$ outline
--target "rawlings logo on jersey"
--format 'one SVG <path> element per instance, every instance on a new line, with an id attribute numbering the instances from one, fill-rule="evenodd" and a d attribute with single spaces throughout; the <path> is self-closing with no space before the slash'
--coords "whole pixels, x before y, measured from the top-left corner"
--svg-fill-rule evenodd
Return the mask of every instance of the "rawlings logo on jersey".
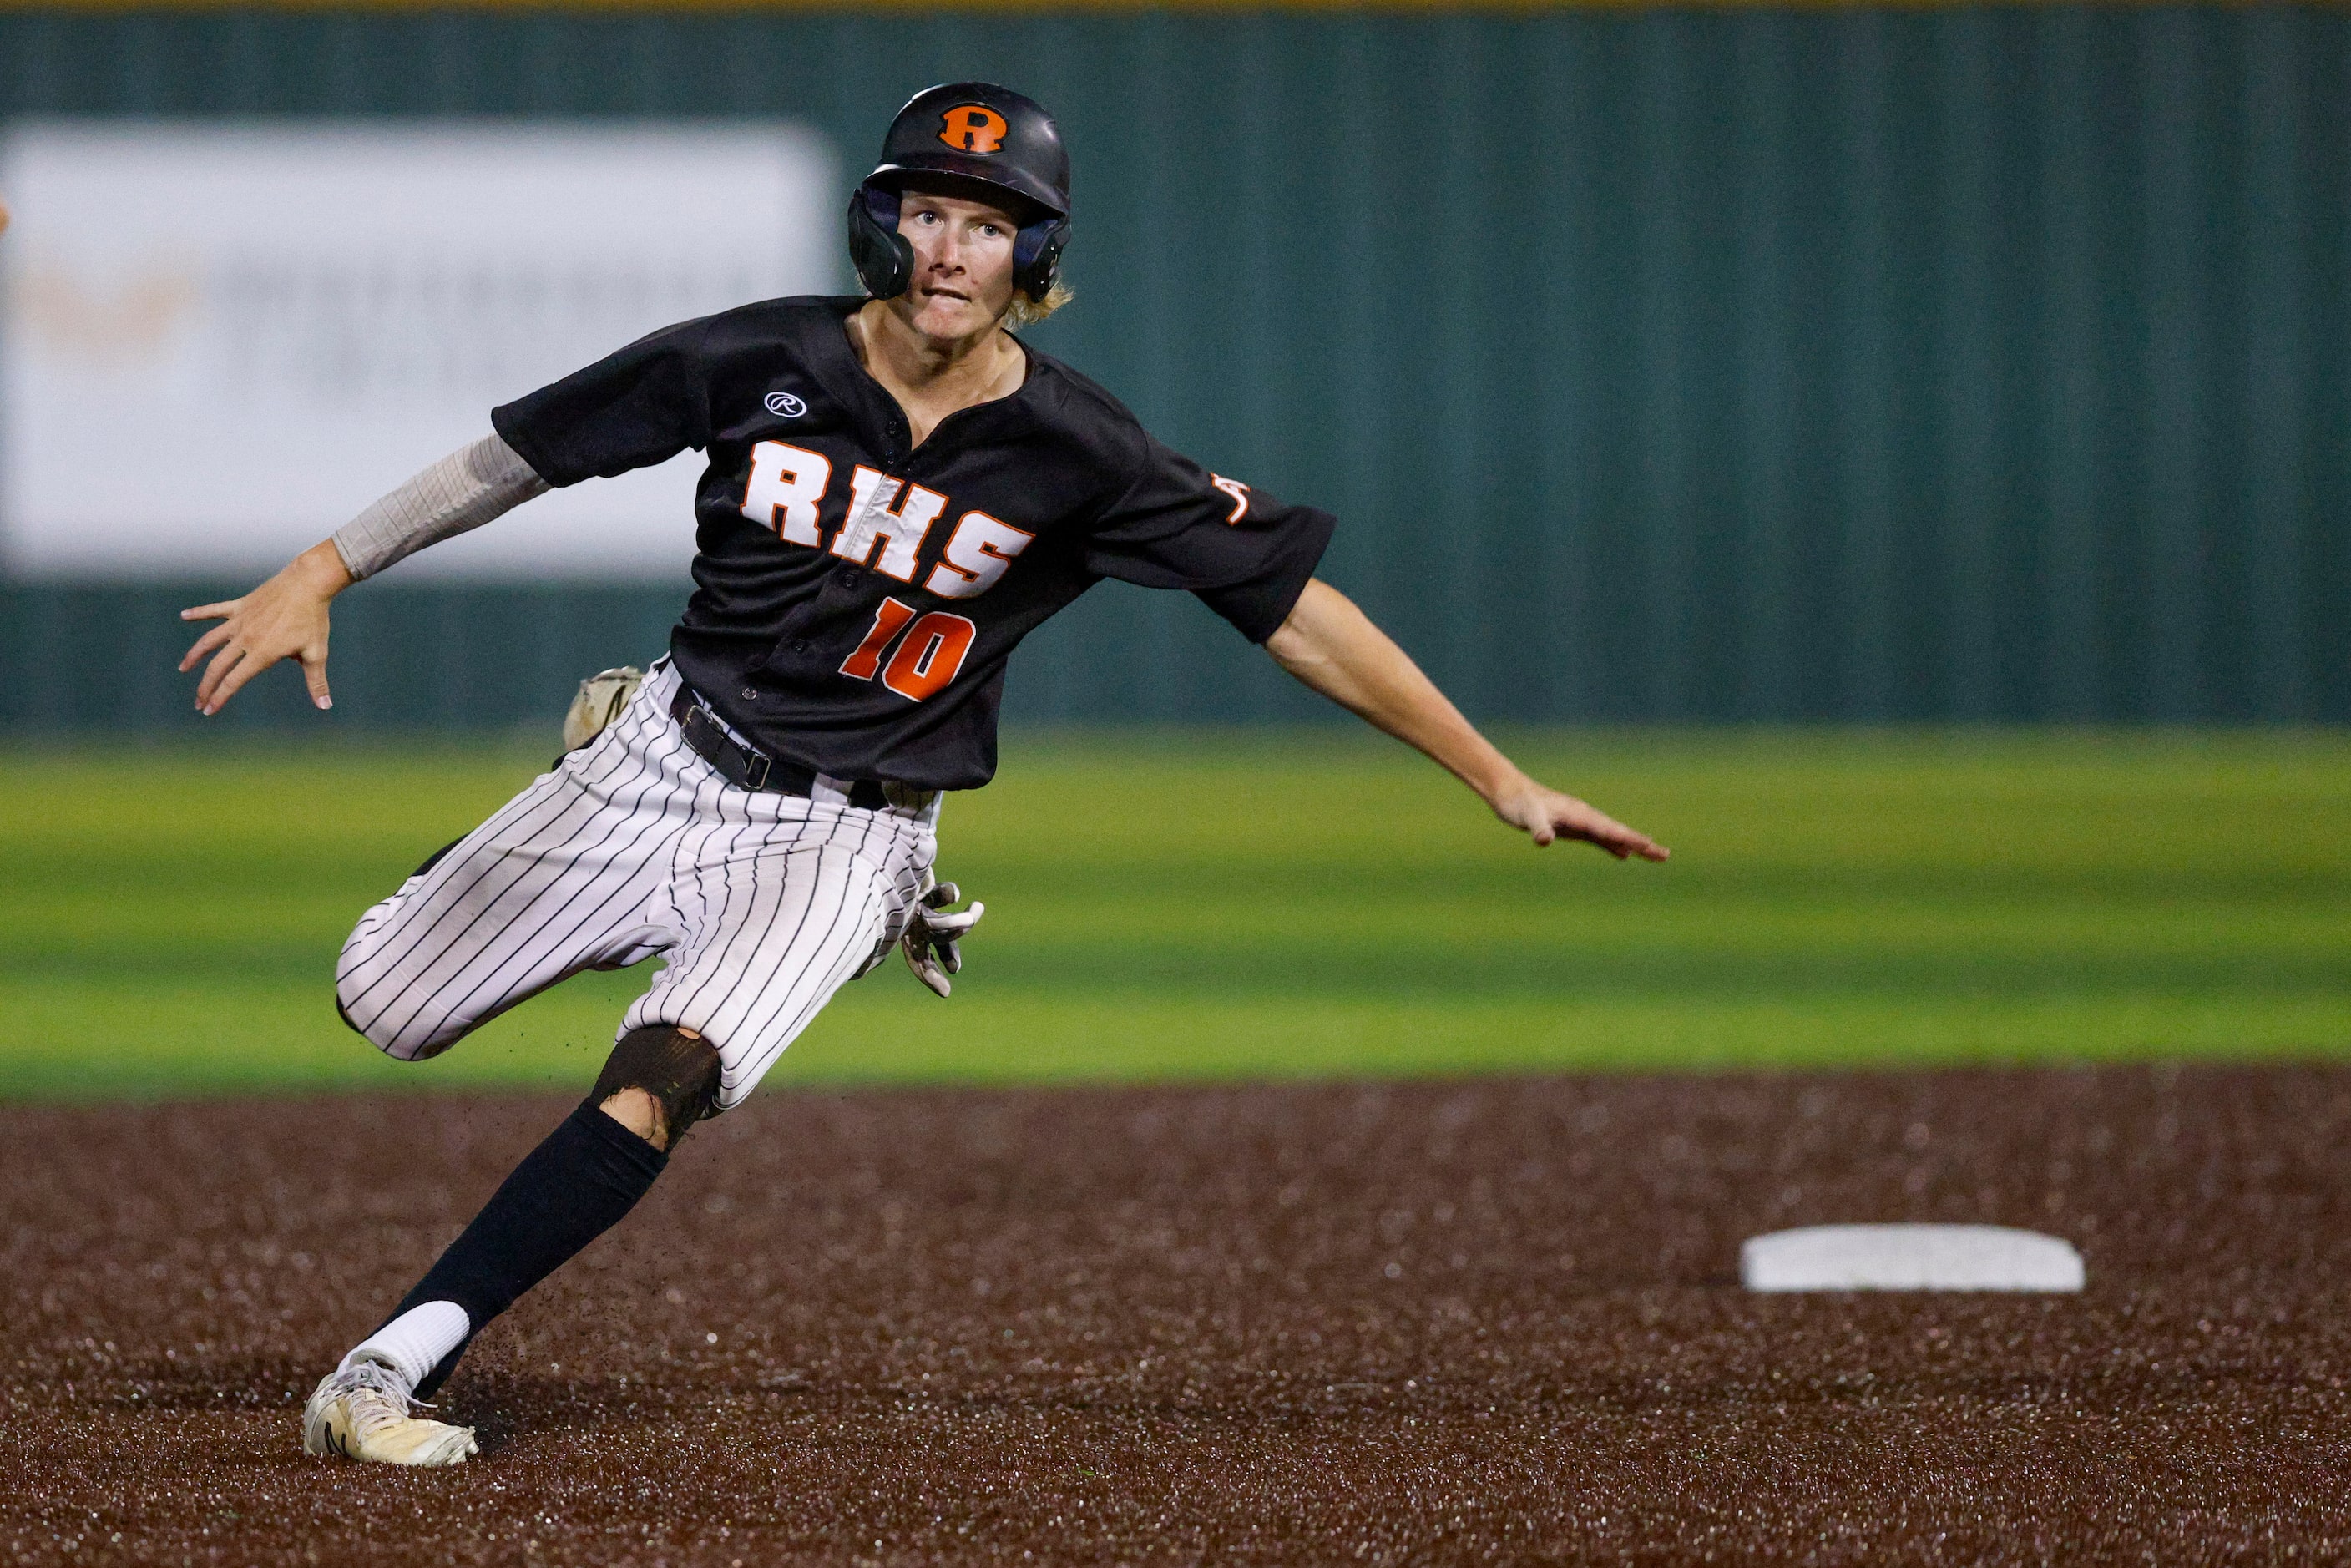
<path id="1" fill-rule="evenodd" d="M 771 392 L 764 398 L 764 405 L 770 413 L 786 418 L 798 418 L 807 412 L 807 403 L 797 395 L 783 392 Z"/>
<path id="2" fill-rule="evenodd" d="M 965 104 L 946 110 L 937 139 L 956 150 L 983 154 L 999 152 L 1010 129 L 1004 116 L 985 105 Z"/>

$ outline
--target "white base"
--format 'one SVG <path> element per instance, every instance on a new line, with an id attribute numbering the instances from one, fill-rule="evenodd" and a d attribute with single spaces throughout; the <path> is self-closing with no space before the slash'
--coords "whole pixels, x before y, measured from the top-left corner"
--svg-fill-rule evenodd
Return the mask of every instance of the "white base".
<path id="1" fill-rule="evenodd" d="M 2079 1291 L 2086 1281 L 2084 1262 L 2074 1246 L 2055 1237 L 2010 1228 L 1972 1225 L 1905 1223 L 1815 1226 L 1750 1238 L 1740 1248 L 1741 1283 L 1756 1291 Z"/>

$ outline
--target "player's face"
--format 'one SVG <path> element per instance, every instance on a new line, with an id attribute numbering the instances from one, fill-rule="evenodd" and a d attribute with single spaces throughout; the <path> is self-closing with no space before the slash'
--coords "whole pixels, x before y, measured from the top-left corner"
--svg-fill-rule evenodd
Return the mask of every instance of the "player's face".
<path id="1" fill-rule="evenodd" d="M 926 337 L 941 340 L 965 340 L 994 327 L 1008 310 L 1012 294 L 1013 246 L 1019 225 L 1002 209 L 964 198 L 910 191 L 902 195 L 899 231 L 914 248 L 914 277 L 907 293 L 893 304 L 907 323 Z"/>

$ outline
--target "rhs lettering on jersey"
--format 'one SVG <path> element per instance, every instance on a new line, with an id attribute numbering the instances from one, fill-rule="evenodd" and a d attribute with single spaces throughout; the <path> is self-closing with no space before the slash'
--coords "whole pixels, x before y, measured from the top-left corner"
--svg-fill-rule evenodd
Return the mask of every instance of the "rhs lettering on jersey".
<path id="1" fill-rule="evenodd" d="M 830 544 L 831 554 L 911 583 L 916 575 L 919 552 L 934 523 L 951 507 L 948 497 L 910 482 L 899 481 L 860 464 L 853 468 L 846 518 Z M 821 454 L 771 439 L 755 444 L 740 509 L 743 517 L 793 544 L 826 549 L 819 513 L 832 475 L 831 461 Z M 963 514 L 923 587 L 942 598 L 974 599 L 994 586 L 1036 535 L 977 509 Z"/>
<path id="2" fill-rule="evenodd" d="M 766 441 L 755 444 L 741 511 L 746 517 L 792 543 L 821 547 L 818 510 L 830 479 L 831 463 L 823 455 L 778 442 Z"/>
<path id="3" fill-rule="evenodd" d="M 853 470 L 848 517 L 831 544 L 831 554 L 856 564 L 871 567 L 902 581 L 912 581 L 916 568 L 917 554 L 930 527 L 947 505 L 947 497 L 910 482 L 901 482 L 893 498 L 889 476 L 860 464 Z M 880 559 L 873 559 L 877 543 L 881 548 Z"/>

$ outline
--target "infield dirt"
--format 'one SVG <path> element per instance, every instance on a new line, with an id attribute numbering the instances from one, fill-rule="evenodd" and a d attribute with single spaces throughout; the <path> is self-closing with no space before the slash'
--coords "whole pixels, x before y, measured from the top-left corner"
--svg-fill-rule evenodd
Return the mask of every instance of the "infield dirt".
<path id="1" fill-rule="evenodd" d="M 482 1457 L 455 1471 L 404 1473 L 301 1456 L 297 1411 L 313 1382 L 407 1285 L 567 1104 L 545 1099 L 351 1099 L 0 1113 L 5 1208 L 0 1543 L 11 1562 L 840 1563 L 1649 1562 L 2198 1563 L 2351 1559 L 2350 1070 L 2301 1069 L 1591 1080 L 1213 1089 L 770 1094 L 695 1133 L 641 1210 L 486 1333 L 446 1391 L 444 1411 L 480 1428 Z M 2080 1297 L 1751 1297 L 1736 1283 L 1740 1239 L 1792 1224 L 1907 1218 L 2021 1224 L 2075 1241 L 2091 1281 Z"/>

